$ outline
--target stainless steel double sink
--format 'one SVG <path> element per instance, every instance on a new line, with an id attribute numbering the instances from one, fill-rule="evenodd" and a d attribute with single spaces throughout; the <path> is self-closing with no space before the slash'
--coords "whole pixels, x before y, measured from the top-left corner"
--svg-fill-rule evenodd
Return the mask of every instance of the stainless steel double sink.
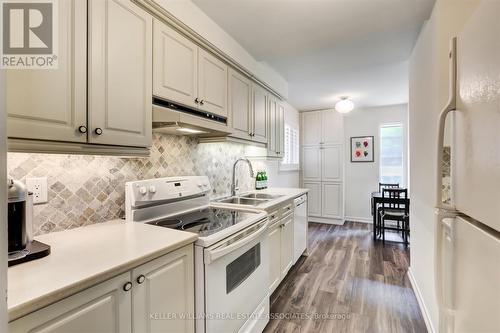
<path id="1" fill-rule="evenodd" d="M 274 195 L 262 193 L 250 193 L 216 200 L 216 202 L 230 204 L 244 205 L 251 206 L 258 206 L 266 203 L 269 201 L 282 197 L 282 195 Z"/>

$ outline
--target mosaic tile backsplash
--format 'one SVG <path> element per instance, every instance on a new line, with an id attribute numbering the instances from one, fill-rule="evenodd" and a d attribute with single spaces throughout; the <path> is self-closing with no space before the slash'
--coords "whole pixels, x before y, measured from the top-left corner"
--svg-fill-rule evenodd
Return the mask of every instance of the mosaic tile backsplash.
<path id="1" fill-rule="evenodd" d="M 231 143 L 207 143 L 199 144 L 197 139 L 184 136 L 162 135 L 154 132 L 150 158 L 127 158 L 103 156 L 12 153 L 8 153 L 8 175 L 24 182 L 26 177 L 47 177 L 48 185 L 48 203 L 34 206 L 34 234 L 38 235 L 116 219 L 124 216 L 124 184 L 128 181 L 152 178 L 186 175 L 205 175 L 209 177 L 213 190 L 210 197 L 214 198 L 229 195 L 233 163 L 236 159 L 245 155 L 245 145 Z M 240 182 L 239 186 L 243 191 L 253 188 L 253 180 L 250 176 L 247 164 L 238 164 L 237 178 Z"/>

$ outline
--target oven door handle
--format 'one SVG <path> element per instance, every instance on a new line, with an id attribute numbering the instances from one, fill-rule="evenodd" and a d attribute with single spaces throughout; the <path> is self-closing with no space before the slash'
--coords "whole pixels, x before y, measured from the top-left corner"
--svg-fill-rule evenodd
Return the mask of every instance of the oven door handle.
<path id="1" fill-rule="evenodd" d="M 249 234 L 247 234 L 249 231 L 238 234 L 233 237 L 227 241 L 223 244 L 211 250 L 206 250 L 204 256 L 205 264 L 209 264 L 213 262 L 223 256 L 247 244 L 261 236 L 265 232 L 267 231 L 268 222 L 267 219 L 251 229 L 257 229 Z M 234 242 L 234 240 L 242 236 L 244 237 L 240 239 Z"/>

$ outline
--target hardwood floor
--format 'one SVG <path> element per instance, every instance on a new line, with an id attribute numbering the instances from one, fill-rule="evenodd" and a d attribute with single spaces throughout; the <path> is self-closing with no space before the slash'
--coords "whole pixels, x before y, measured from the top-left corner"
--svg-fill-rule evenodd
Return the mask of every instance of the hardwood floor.
<path id="1" fill-rule="evenodd" d="M 406 274 L 409 264 L 409 252 L 402 244 L 373 242 L 370 224 L 346 222 L 343 226 L 309 223 L 309 257 L 300 259 L 271 297 L 271 319 L 264 332 L 319 332 L 323 333 L 330 332 L 427 332 L 417 301 Z M 324 318 L 310 318 L 314 313 Z"/>

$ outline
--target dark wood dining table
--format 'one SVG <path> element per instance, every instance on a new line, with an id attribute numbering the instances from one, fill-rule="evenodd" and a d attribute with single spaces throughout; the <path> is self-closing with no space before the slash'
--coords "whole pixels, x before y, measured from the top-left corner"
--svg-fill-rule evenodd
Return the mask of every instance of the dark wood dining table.
<path id="1" fill-rule="evenodd" d="M 373 235 L 374 241 L 376 238 L 376 228 L 378 215 L 377 212 L 377 208 L 379 205 L 388 204 L 393 204 L 408 205 L 410 204 L 410 200 L 409 198 L 405 199 L 399 198 L 392 198 L 386 197 L 384 198 L 381 192 L 372 192 L 371 195 L 371 205 L 373 221 Z"/>

